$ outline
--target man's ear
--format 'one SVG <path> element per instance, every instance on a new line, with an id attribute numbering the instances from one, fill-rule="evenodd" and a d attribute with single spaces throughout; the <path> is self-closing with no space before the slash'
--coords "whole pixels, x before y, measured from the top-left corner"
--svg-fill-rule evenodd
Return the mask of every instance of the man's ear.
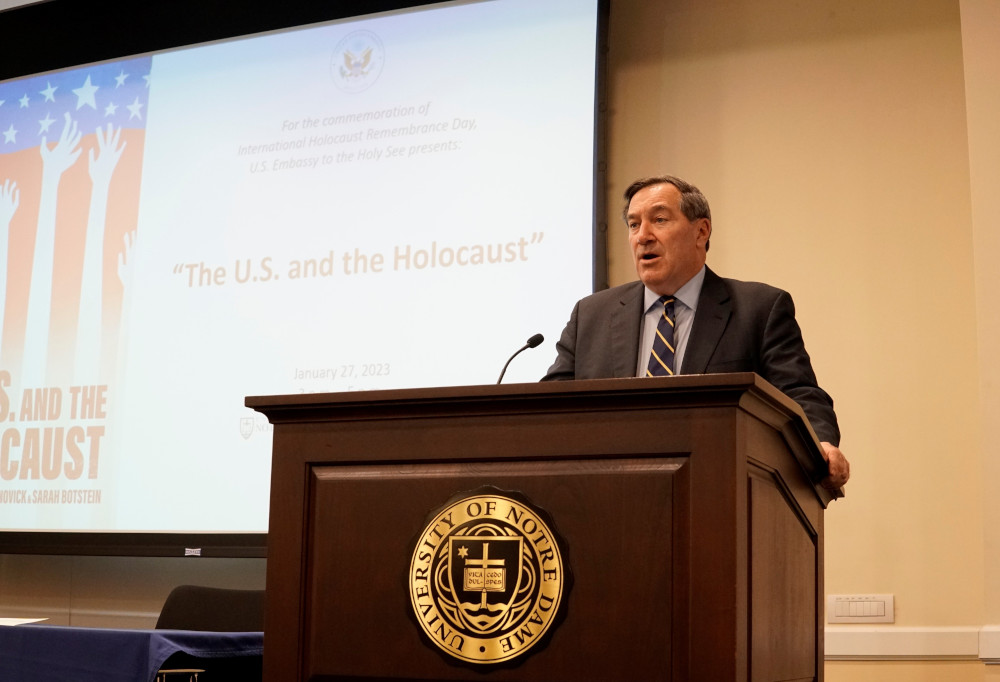
<path id="1" fill-rule="evenodd" d="M 712 231 L 711 221 L 707 218 L 699 218 L 696 224 L 698 244 L 706 246 L 706 250 Z"/>

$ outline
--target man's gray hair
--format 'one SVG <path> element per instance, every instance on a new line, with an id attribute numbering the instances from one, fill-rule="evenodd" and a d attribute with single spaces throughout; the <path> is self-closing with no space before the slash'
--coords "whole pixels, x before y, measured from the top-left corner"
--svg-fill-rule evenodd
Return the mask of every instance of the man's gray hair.
<path id="1" fill-rule="evenodd" d="M 697 187 L 680 178 L 668 175 L 637 179 L 625 191 L 624 196 L 625 204 L 623 210 L 623 217 L 627 222 L 627 212 L 631 200 L 638 191 L 650 186 L 662 184 L 670 184 L 676 187 L 681 194 L 680 209 L 688 220 L 693 221 L 703 218 L 712 219 L 708 200 Z"/>

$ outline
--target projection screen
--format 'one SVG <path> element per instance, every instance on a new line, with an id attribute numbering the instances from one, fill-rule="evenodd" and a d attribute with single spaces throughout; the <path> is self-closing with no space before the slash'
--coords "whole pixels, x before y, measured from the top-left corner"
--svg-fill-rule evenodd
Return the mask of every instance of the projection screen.
<path id="1" fill-rule="evenodd" d="M 6 537 L 26 531 L 110 533 L 259 534 L 267 531 L 271 430 L 265 418 L 243 406 L 244 396 L 494 383 L 507 357 L 539 331 L 547 341 L 511 363 L 504 383 L 537 381 L 554 358 L 553 345 L 576 300 L 595 289 L 595 117 L 598 0 L 492 0 L 431 5 L 72 67 L 0 82 L 0 325 L 0 525 Z"/>

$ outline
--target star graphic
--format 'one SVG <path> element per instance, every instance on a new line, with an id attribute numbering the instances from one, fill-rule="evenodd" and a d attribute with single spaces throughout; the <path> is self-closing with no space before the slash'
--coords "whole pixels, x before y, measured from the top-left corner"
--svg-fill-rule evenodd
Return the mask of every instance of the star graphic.
<path id="1" fill-rule="evenodd" d="M 107 105 L 105 109 L 105 115 L 106 117 L 115 115 L 117 110 L 118 106 L 112 102 Z"/>
<path id="2" fill-rule="evenodd" d="M 116 88 L 123 86 L 125 81 L 129 75 L 122 70 L 119 75 L 115 77 L 116 83 Z"/>
<path id="3" fill-rule="evenodd" d="M 77 95 L 78 99 L 76 109 L 78 110 L 85 105 L 90 107 L 96 110 L 95 93 L 99 88 L 91 83 L 91 77 L 88 75 L 84 85 L 71 91 Z"/>
<path id="4" fill-rule="evenodd" d="M 469 551 L 467 547 L 463 546 L 461 547 L 460 547 L 458 551 L 458 555 L 462 558 L 467 558 Z"/>
<path id="5" fill-rule="evenodd" d="M 127 108 L 130 113 L 129 118 L 130 121 L 133 117 L 142 119 L 140 111 L 143 105 L 139 101 L 137 96 L 132 104 L 126 106 L 126 110 Z"/>
<path id="6" fill-rule="evenodd" d="M 38 135 L 41 135 L 48 132 L 51 125 L 55 120 L 50 117 L 47 111 L 45 119 L 39 120 L 40 128 Z"/>
<path id="7" fill-rule="evenodd" d="M 5 143 L 16 143 L 16 135 L 18 131 L 14 129 L 12 122 L 9 127 L 6 131 L 2 131 L 5 138 Z"/>
<path id="8" fill-rule="evenodd" d="M 150 85 L 150 74 L 149 74 L 142 76 L 145 81 L 145 87 L 148 89 Z"/>
<path id="9" fill-rule="evenodd" d="M 54 93 L 58 86 L 52 86 L 47 80 L 47 88 L 39 93 L 44 96 L 44 101 L 50 101 L 54 102 Z"/>
<path id="10" fill-rule="evenodd" d="M 20 104 L 20 108 L 27 108 L 29 104 L 29 99 L 27 95 L 28 94 L 24 94 L 22 98 L 19 100 Z"/>

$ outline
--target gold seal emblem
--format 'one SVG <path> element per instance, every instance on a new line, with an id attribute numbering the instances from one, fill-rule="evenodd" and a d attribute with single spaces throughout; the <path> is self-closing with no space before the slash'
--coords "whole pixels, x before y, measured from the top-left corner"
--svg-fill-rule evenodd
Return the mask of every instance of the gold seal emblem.
<path id="1" fill-rule="evenodd" d="M 385 60 L 385 49 L 379 36 L 369 30 L 358 30 L 349 34 L 338 43 L 333 52 L 331 67 L 331 75 L 336 86 L 344 92 L 353 93 L 361 92 L 372 86 L 381 74 Z"/>
<path id="2" fill-rule="evenodd" d="M 412 607 L 423 632 L 443 652 L 462 661 L 481 665 L 511 661 L 532 649 L 550 629 L 559 611 L 566 579 L 561 552 L 555 534 L 537 510 L 499 490 L 477 491 L 447 504 L 423 529 L 414 548 L 409 574 Z"/>

